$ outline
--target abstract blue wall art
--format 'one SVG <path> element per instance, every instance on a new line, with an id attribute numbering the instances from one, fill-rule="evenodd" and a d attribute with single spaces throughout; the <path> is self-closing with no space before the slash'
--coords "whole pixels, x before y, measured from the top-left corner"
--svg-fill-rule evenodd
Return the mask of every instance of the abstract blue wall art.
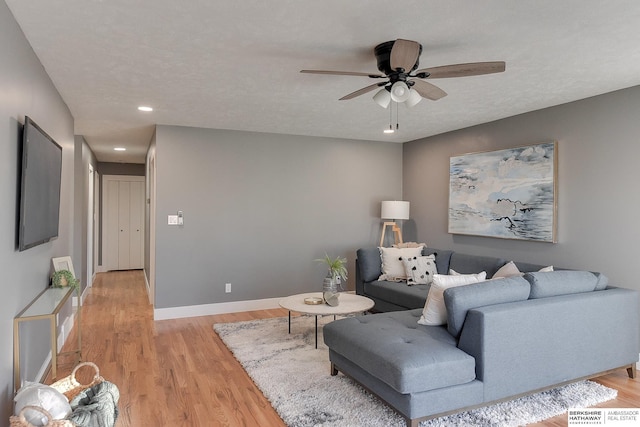
<path id="1" fill-rule="evenodd" d="M 461 155 L 450 158 L 449 223 L 449 233 L 546 242 L 556 242 L 557 183 L 557 142 L 539 144 L 502 150 Z"/>

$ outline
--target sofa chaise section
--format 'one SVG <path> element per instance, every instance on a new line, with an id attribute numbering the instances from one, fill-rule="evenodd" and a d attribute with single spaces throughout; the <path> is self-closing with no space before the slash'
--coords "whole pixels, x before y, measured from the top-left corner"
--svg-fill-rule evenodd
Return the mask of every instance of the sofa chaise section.
<path id="1" fill-rule="evenodd" d="M 358 293 L 374 292 L 377 310 L 394 307 L 394 311 L 338 320 L 325 326 L 324 338 L 329 350 L 332 375 L 343 372 L 380 397 L 402 415 L 410 426 L 417 426 L 419 421 L 485 405 L 603 374 L 615 369 L 626 368 L 630 377 L 635 377 L 640 343 L 640 300 L 638 291 L 611 286 L 604 275 L 583 271 L 537 272 L 446 289 L 443 296 L 447 311 L 447 325 L 427 326 L 417 324 L 430 287 L 426 284 L 420 308 L 409 310 L 405 308 L 407 296 L 399 296 L 408 286 L 401 283 L 380 284 L 382 291 L 375 292 L 379 263 L 375 251 L 357 251 L 364 263 L 357 279 Z M 483 269 L 493 275 L 505 261 L 499 258 L 479 257 L 437 250 L 446 260 L 440 260 L 437 271 L 453 269 L 460 273 L 475 273 Z M 542 267 L 535 264 L 515 263 L 521 271 L 537 271 Z"/>

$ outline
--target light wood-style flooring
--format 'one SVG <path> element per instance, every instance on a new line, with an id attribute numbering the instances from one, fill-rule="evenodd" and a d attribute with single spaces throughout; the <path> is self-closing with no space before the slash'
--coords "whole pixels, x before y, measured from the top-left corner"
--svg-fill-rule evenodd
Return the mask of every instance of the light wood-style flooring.
<path id="1" fill-rule="evenodd" d="M 116 427 L 146 427 L 275 426 L 284 426 L 283 422 L 213 330 L 212 324 L 265 318 L 287 316 L 287 311 L 279 309 L 159 321 L 153 321 L 152 307 L 149 303 L 142 271 L 99 273 L 82 306 L 82 326 L 83 360 L 92 361 L 98 365 L 104 378 L 118 385 L 120 392 L 120 417 Z M 596 380 L 601 383 L 618 390 L 618 399 L 603 403 L 602 407 L 640 407 L 640 379 L 630 380 L 622 369 Z M 566 414 L 534 425 L 539 426 L 567 426 Z M 73 367 L 73 361 L 62 361 L 58 376 L 67 376 Z M 76 338 L 77 328 L 74 328 L 68 340 L 70 349 Z M 85 372 L 80 372 L 79 379 L 83 379 Z"/>

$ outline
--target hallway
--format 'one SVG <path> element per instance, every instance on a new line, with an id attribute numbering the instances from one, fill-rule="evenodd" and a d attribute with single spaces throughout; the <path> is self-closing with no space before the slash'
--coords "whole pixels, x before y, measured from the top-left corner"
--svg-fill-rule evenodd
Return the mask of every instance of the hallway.
<path id="1" fill-rule="evenodd" d="M 160 321 L 154 322 L 152 310 L 145 288 L 144 276 L 141 270 L 99 273 L 82 306 L 82 330 L 83 360 L 95 362 L 100 368 L 101 375 L 118 386 L 121 394 L 119 403 L 120 413 L 116 427 L 205 426 L 284 426 L 282 421 L 212 329 L 213 322 L 229 322 L 287 315 L 284 310 L 273 310 Z M 62 361 L 58 371 L 61 377 L 69 374 L 73 367 L 73 363 Z M 75 327 L 67 342 L 75 343 L 77 331 Z M 87 373 L 81 370 L 78 378 Z"/>

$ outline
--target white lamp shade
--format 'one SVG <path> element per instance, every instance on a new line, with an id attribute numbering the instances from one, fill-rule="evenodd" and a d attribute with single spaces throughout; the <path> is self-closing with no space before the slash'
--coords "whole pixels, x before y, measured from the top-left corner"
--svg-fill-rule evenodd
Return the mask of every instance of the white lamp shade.
<path id="1" fill-rule="evenodd" d="M 382 89 L 376 93 L 373 98 L 375 102 L 379 105 L 384 108 L 388 107 L 391 101 L 391 96 L 389 92 L 385 89 Z"/>
<path id="2" fill-rule="evenodd" d="M 381 219 L 387 219 L 408 220 L 409 218 L 410 202 L 406 201 L 382 201 L 381 212 Z"/>
<path id="3" fill-rule="evenodd" d="M 422 99 L 422 96 L 414 89 L 410 89 L 410 93 L 409 98 L 405 101 L 405 105 L 410 108 L 414 106 L 419 103 Z"/>
<path id="4" fill-rule="evenodd" d="M 391 99 L 396 102 L 403 102 L 408 99 L 410 95 L 410 91 L 406 83 L 400 81 L 396 81 L 391 88 Z"/>

